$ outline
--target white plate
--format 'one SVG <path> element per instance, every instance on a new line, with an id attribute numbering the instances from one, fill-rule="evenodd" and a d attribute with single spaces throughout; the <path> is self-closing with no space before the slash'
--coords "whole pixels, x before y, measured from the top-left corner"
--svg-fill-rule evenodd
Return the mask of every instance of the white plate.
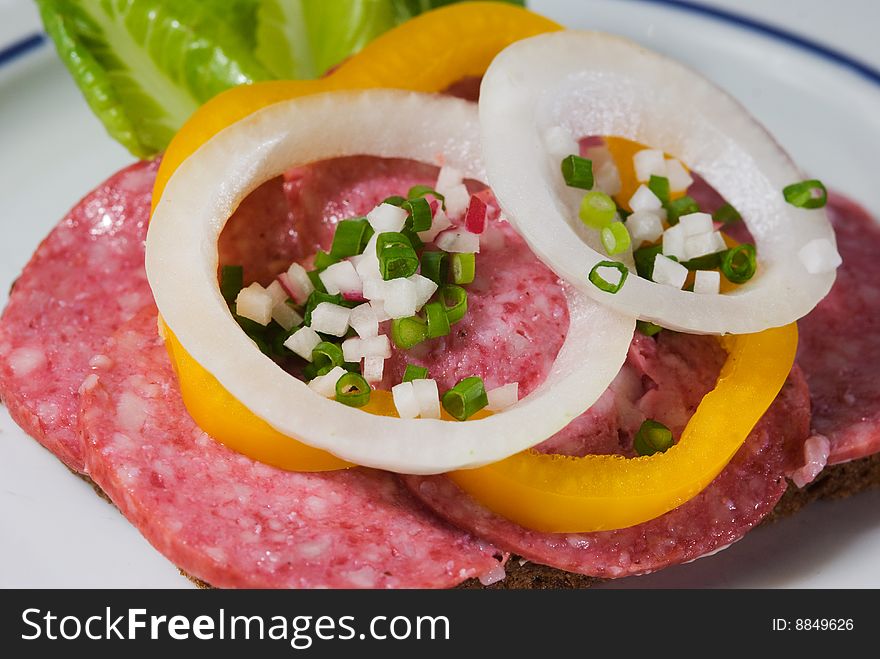
<path id="1" fill-rule="evenodd" d="M 880 152 L 880 81 L 817 52 L 739 24 L 676 7 L 669 3 L 543 0 L 530 3 L 535 9 L 571 26 L 618 32 L 693 65 L 742 100 L 773 132 L 805 170 L 865 205 L 880 216 L 880 195 L 875 154 Z M 187 587 L 191 585 L 123 517 L 35 442 L 25 436 L 2 409 L 0 421 L 0 587 Z M 51 49 L 43 46 L 0 67 L 0 306 L 5 304 L 8 288 L 42 238 L 81 196 L 132 158 L 104 134 Z M 752 532 L 745 539 L 719 555 L 647 576 L 614 582 L 611 587 L 880 587 L 880 491 L 839 502 L 820 502 L 791 518 Z M 17 5 L 13 17 L 19 26 L 35 27 L 33 11 Z M 3 14 L 0 51 L 16 33 L 9 30 L 10 16 Z M 868 17 L 850 14 L 839 21 L 867 21 Z"/>

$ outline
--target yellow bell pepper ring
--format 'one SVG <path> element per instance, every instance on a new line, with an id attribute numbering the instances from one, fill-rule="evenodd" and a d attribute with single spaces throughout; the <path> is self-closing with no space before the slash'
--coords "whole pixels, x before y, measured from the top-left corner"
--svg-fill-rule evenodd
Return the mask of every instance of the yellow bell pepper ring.
<path id="1" fill-rule="evenodd" d="M 209 139 L 231 124 L 270 104 L 306 95 L 338 90 L 389 87 L 437 93 L 465 77 L 482 75 L 494 56 L 510 43 L 543 32 L 561 29 L 558 24 L 526 10 L 502 3 L 475 2 L 447 6 L 424 14 L 382 35 L 326 77 L 318 80 L 265 82 L 233 88 L 219 95 L 199 108 L 175 136 L 163 156 L 153 191 L 152 204 L 154 210 L 169 179 L 179 165 Z M 164 327 L 167 348 L 179 380 L 184 404 L 198 426 L 217 441 L 255 460 L 287 470 L 318 471 L 346 468 L 353 465 L 329 453 L 306 445 L 280 433 L 256 416 L 223 388 L 218 381 L 189 355 L 168 328 Z M 390 393 L 374 390 L 364 411 L 387 416 L 397 416 Z"/>
<path id="2" fill-rule="evenodd" d="M 487 508 L 526 528 L 553 533 L 593 532 L 629 527 L 655 518 L 679 506 L 706 488 L 733 457 L 780 391 L 793 366 L 797 345 L 797 327 L 793 324 L 757 333 L 723 338 L 729 353 L 715 388 L 704 397 L 682 434 L 680 441 L 664 453 L 629 459 L 620 456 L 596 455 L 573 457 L 525 452 L 484 467 L 447 474 L 457 485 Z"/>

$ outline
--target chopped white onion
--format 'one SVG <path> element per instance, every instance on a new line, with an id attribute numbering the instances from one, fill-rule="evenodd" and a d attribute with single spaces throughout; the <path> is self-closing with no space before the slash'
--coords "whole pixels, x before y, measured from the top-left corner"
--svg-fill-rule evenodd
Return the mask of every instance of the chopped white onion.
<path id="1" fill-rule="evenodd" d="M 376 234 L 387 232 L 400 232 L 403 228 L 407 217 L 407 213 L 403 208 L 386 203 L 381 203 L 368 213 L 366 217 Z"/>
<path id="2" fill-rule="evenodd" d="M 487 391 L 488 404 L 487 409 L 494 412 L 499 412 L 504 410 L 518 402 L 518 382 L 513 382 Z"/>
<path id="3" fill-rule="evenodd" d="M 363 282 L 371 280 L 381 279 L 381 275 L 377 251 L 378 233 L 374 233 L 366 244 L 364 251 L 360 256 L 355 266 L 355 270 Z"/>
<path id="4" fill-rule="evenodd" d="M 364 303 L 352 309 L 349 320 L 349 324 L 361 338 L 377 336 L 379 328 L 379 320 L 374 307 L 369 303 Z"/>
<path id="5" fill-rule="evenodd" d="M 369 302 L 372 309 L 376 316 L 377 321 L 380 323 L 391 320 L 391 316 L 387 312 L 384 306 L 384 302 L 380 299 L 374 299 Z"/>
<path id="6" fill-rule="evenodd" d="M 362 281 L 353 264 L 347 260 L 343 260 L 331 265 L 317 275 L 330 295 L 335 295 L 340 293 L 358 295 L 362 294 Z"/>
<path id="7" fill-rule="evenodd" d="M 378 335 L 378 336 L 361 339 L 361 357 L 366 358 L 379 358 L 386 359 L 391 357 L 391 346 L 390 341 L 387 335 Z"/>
<path id="8" fill-rule="evenodd" d="M 709 232 L 692 236 L 686 238 L 685 243 L 685 260 L 688 260 L 723 251 L 728 248 L 722 236 L 719 232 Z"/>
<path id="9" fill-rule="evenodd" d="M 671 193 L 685 192 L 693 182 L 693 179 L 679 160 L 675 159 L 666 159 L 666 176 L 668 180 Z"/>
<path id="10" fill-rule="evenodd" d="M 554 165 L 559 165 L 559 162 L 570 155 L 580 155 L 579 146 L 577 142 L 565 128 L 561 126 L 552 126 L 544 132 L 544 143 L 547 151 L 554 161 Z"/>
<path id="11" fill-rule="evenodd" d="M 236 324 L 218 291 L 216 243 L 227 219 L 250 192 L 288 169 L 332 157 L 367 155 L 435 162 L 438 154 L 470 179 L 483 180 L 477 110 L 472 103 L 440 95 L 378 89 L 324 93 L 275 103 L 253 113 L 213 136 L 175 170 L 160 198 L 148 228 L 146 269 L 160 314 L 183 347 L 239 402 L 282 434 L 358 464 L 410 474 L 439 473 L 492 463 L 539 443 L 567 425 L 598 399 L 618 372 L 627 355 L 635 319 L 593 301 L 568 285 L 563 287 L 569 311 L 569 330 L 548 376 L 532 393 L 504 412 L 464 423 L 432 419 L 407 420 L 373 415 L 314 395 L 303 382 L 291 377 L 258 349 Z M 378 369 L 385 360 L 375 359 Z"/>
<path id="12" fill-rule="evenodd" d="M 439 207 L 434 215 L 432 219 L 432 224 L 430 229 L 422 231 L 417 234 L 422 241 L 426 243 L 430 243 L 434 241 L 437 235 L 448 228 L 452 226 L 452 222 L 442 207 Z"/>
<path id="13" fill-rule="evenodd" d="M 386 293 L 386 282 L 380 278 L 375 279 L 367 279 L 363 281 L 363 291 L 362 293 L 365 299 L 372 301 L 379 301 L 383 300 Z"/>
<path id="14" fill-rule="evenodd" d="M 342 367 L 336 366 L 323 376 L 318 376 L 308 383 L 309 388 L 320 395 L 326 398 L 334 398 L 336 394 L 336 386 L 339 380 L 346 372 Z"/>
<path id="15" fill-rule="evenodd" d="M 420 412 L 420 408 L 418 400 L 416 396 L 412 382 L 403 382 L 392 387 L 391 391 L 393 399 L 398 415 L 401 419 L 414 419 L 418 417 Z"/>
<path id="16" fill-rule="evenodd" d="M 804 210 L 787 204 L 780 192 L 786 185 L 805 178 L 772 137 L 736 100 L 689 68 L 621 37 L 597 32 L 563 30 L 516 41 L 494 58 L 482 80 L 479 107 L 483 154 L 490 186 L 504 213 L 540 259 L 573 286 L 606 305 L 670 329 L 698 333 L 750 333 L 787 324 L 805 315 L 827 294 L 835 278 L 832 271 L 810 273 L 794 255 L 814 239 L 825 239 L 834 247 L 834 233 L 823 209 Z M 644 144 L 677 158 L 698 174 L 740 212 L 754 239 L 760 260 L 757 275 L 730 294 L 700 297 L 632 275 L 613 296 L 591 284 L 585 274 L 606 257 L 596 232 L 586 231 L 569 209 L 559 171 L 546 165 L 543 138 L 544 130 L 562 124 L 575 135 L 613 135 Z"/>
<path id="17" fill-rule="evenodd" d="M 418 301 L 419 297 L 417 284 L 405 278 L 397 278 L 382 283 L 382 299 L 385 311 L 391 319 L 395 319 L 413 316 L 418 309 Z"/>
<path id="18" fill-rule="evenodd" d="M 444 194 L 456 186 L 462 184 L 464 175 L 460 169 L 447 165 L 440 167 L 437 180 L 434 187 L 440 194 Z"/>
<path id="19" fill-rule="evenodd" d="M 424 419 L 430 418 L 435 419 L 441 419 L 441 410 L 438 386 L 435 380 L 431 379 L 416 379 L 410 382 L 419 408 L 419 416 Z"/>
<path id="20" fill-rule="evenodd" d="M 617 165 L 612 160 L 601 164 L 594 172 L 594 186 L 609 195 L 613 196 L 618 194 L 622 188 L 622 183 Z"/>
<path id="21" fill-rule="evenodd" d="M 720 291 L 720 272 L 716 271 L 699 270 L 695 272 L 693 292 L 699 294 L 718 294 Z"/>
<path id="22" fill-rule="evenodd" d="M 328 302 L 321 302 L 314 309 L 311 314 L 311 318 L 310 327 L 317 332 L 339 337 L 343 336 L 348 331 L 351 309 Z"/>
<path id="23" fill-rule="evenodd" d="M 687 260 L 687 256 L 685 244 L 686 238 L 683 228 L 679 224 L 664 230 L 662 238 L 662 253 L 667 256 L 672 256 L 681 261 Z"/>
<path id="24" fill-rule="evenodd" d="M 273 303 L 272 298 L 266 290 L 259 283 L 255 282 L 247 287 L 242 289 L 238 294 L 235 302 L 237 314 L 264 326 L 268 324 L 272 317 L 272 313 Z"/>
<path id="25" fill-rule="evenodd" d="M 363 359 L 362 373 L 363 377 L 371 384 L 381 382 L 383 378 L 385 359 L 378 357 L 372 357 Z"/>
<path id="26" fill-rule="evenodd" d="M 304 326 L 296 331 L 296 332 L 286 339 L 283 345 L 299 356 L 309 362 L 312 362 L 312 353 L 314 349 L 322 340 L 320 336 L 310 327 Z"/>
<path id="27" fill-rule="evenodd" d="M 663 151 L 655 149 L 644 149 L 635 153 L 633 157 L 633 161 L 636 177 L 639 182 L 648 182 L 651 176 L 667 177 L 667 173 L 665 157 Z"/>
<path id="28" fill-rule="evenodd" d="M 446 192 L 438 191 L 445 196 L 446 213 L 451 217 L 460 217 L 466 210 L 470 200 L 470 196 L 464 184 L 460 184 L 450 188 Z"/>
<path id="29" fill-rule="evenodd" d="M 271 297 L 273 310 L 277 306 L 287 300 L 289 296 L 280 282 L 277 279 L 272 281 L 268 287 L 266 287 L 266 293 Z"/>
<path id="30" fill-rule="evenodd" d="M 480 237 L 476 234 L 461 230 L 448 230 L 437 236 L 435 243 L 441 250 L 452 253 L 479 253 L 480 249 Z"/>
<path id="31" fill-rule="evenodd" d="M 416 293 L 416 304 L 417 310 L 422 308 L 430 299 L 438 289 L 438 285 L 434 281 L 419 274 L 415 274 L 407 278 L 410 282 L 414 284 Z"/>
<path id="32" fill-rule="evenodd" d="M 311 294 L 314 290 L 314 286 L 305 269 L 299 263 L 294 263 L 287 269 L 287 281 L 290 288 L 289 292 L 292 298 L 297 304 L 301 305 L 305 304 Z"/>
<path id="33" fill-rule="evenodd" d="M 714 229 L 712 216 L 706 213 L 698 212 L 680 216 L 678 225 L 681 226 L 681 230 L 686 237 L 707 233 L 711 233 Z"/>
<path id="34" fill-rule="evenodd" d="M 363 357 L 363 339 L 355 337 L 351 337 L 342 342 L 341 347 L 343 354 L 343 358 L 345 362 L 354 363 L 359 362 Z"/>
<path id="35" fill-rule="evenodd" d="M 798 255 L 800 262 L 809 274 L 813 275 L 833 272 L 842 263 L 842 259 L 835 246 L 830 240 L 818 238 L 813 240 L 806 244 L 799 250 Z"/>
<path id="36" fill-rule="evenodd" d="M 662 221 L 659 215 L 654 212 L 648 211 L 639 211 L 631 214 L 626 221 L 626 227 L 632 240 L 633 246 L 637 248 L 642 242 L 653 242 L 659 239 L 663 234 L 664 230 Z"/>
<path id="37" fill-rule="evenodd" d="M 302 317 L 286 300 L 275 305 L 272 310 L 272 319 L 287 331 L 304 322 Z"/>
<path id="38" fill-rule="evenodd" d="M 675 261 L 661 254 L 657 254 L 654 261 L 652 277 L 653 281 L 659 284 L 670 286 L 680 290 L 684 286 L 688 273 L 687 268 Z"/>
<path id="39" fill-rule="evenodd" d="M 645 185 L 642 183 L 630 199 L 629 204 L 633 212 L 644 211 L 659 211 L 662 207 L 662 201 Z"/>

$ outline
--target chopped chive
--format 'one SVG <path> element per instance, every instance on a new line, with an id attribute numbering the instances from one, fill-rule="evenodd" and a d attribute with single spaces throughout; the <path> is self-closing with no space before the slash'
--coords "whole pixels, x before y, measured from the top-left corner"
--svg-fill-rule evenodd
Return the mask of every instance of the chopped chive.
<path id="1" fill-rule="evenodd" d="M 475 275 L 475 253 L 454 253 L 451 259 L 451 268 L 452 282 L 455 284 L 468 284 L 473 282 Z"/>
<path id="2" fill-rule="evenodd" d="M 318 250 L 315 255 L 314 262 L 315 269 L 319 272 L 336 263 L 341 259 L 321 250 Z"/>
<path id="3" fill-rule="evenodd" d="M 426 231 L 430 229 L 432 224 L 432 212 L 429 202 L 423 197 L 417 197 L 404 202 L 400 207 L 408 212 L 409 216 L 407 220 L 407 225 L 415 232 Z"/>
<path id="4" fill-rule="evenodd" d="M 386 197 L 381 203 L 395 206 L 400 207 L 407 201 L 404 197 L 397 195 Z"/>
<path id="5" fill-rule="evenodd" d="M 343 300 L 340 294 L 332 295 L 322 291 L 314 290 L 309 296 L 306 302 L 303 316 L 305 325 L 311 325 L 311 317 L 314 310 L 321 302 L 328 302 L 342 306 Z"/>
<path id="6" fill-rule="evenodd" d="M 234 303 L 238 294 L 243 287 L 243 267 L 239 265 L 225 265 L 221 267 L 220 290 L 223 297 L 229 305 Z"/>
<path id="7" fill-rule="evenodd" d="M 468 377 L 463 379 L 452 388 L 443 394 L 442 401 L 443 408 L 452 416 L 459 421 L 463 421 L 488 405 L 488 400 L 483 381 L 478 377 Z"/>
<path id="8" fill-rule="evenodd" d="M 601 290 L 608 293 L 615 294 L 621 289 L 625 282 L 629 273 L 625 265 L 616 261 L 600 261 L 591 270 L 588 277 L 589 281 Z M 614 282 L 606 280 L 599 272 L 600 268 L 607 269 L 615 269 L 619 274 L 619 278 Z"/>
<path id="9" fill-rule="evenodd" d="M 736 208 L 729 203 L 725 203 L 713 213 L 713 221 L 725 224 L 729 224 L 743 220 L 740 214 L 736 209 Z"/>
<path id="10" fill-rule="evenodd" d="M 754 276 L 757 267 L 756 256 L 756 251 L 755 246 L 745 243 L 723 252 L 720 266 L 720 270 L 731 283 L 740 284 L 744 283 L 749 280 Z"/>
<path id="11" fill-rule="evenodd" d="M 317 375 L 324 375 L 330 372 L 334 367 L 342 365 L 344 361 L 342 349 L 337 345 L 326 341 L 322 341 L 312 350 L 312 362 L 315 366 Z"/>
<path id="12" fill-rule="evenodd" d="M 700 208 L 696 201 L 691 196 L 684 196 L 666 204 L 667 214 L 667 221 L 671 227 L 677 224 L 681 216 L 693 213 L 699 212 Z"/>
<path id="13" fill-rule="evenodd" d="M 410 382 L 419 379 L 427 379 L 429 374 L 428 368 L 411 364 L 407 364 L 403 377 L 402 382 Z"/>
<path id="14" fill-rule="evenodd" d="M 583 223 L 587 226 L 594 229 L 601 229 L 609 224 L 614 220 L 617 208 L 615 203 L 611 197 L 605 193 L 600 191 L 592 191 L 584 195 L 580 207 L 579 216 Z"/>
<path id="15" fill-rule="evenodd" d="M 648 187 L 658 198 L 665 205 L 669 203 L 670 199 L 670 186 L 668 178 L 654 175 L 651 175 L 649 180 Z"/>
<path id="16" fill-rule="evenodd" d="M 786 201 L 790 204 L 797 207 L 807 209 L 814 209 L 824 207 L 827 201 L 827 190 L 821 181 L 813 179 L 786 186 L 783 190 L 783 194 Z"/>
<path id="17" fill-rule="evenodd" d="M 336 384 L 336 401 L 352 407 L 363 407 L 369 402 L 372 388 L 366 380 L 361 374 L 353 372 L 347 372 L 340 377 Z"/>
<path id="18" fill-rule="evenodd" d="M 441 251 L 424 251 L 421 256 L 420 274 L 425 277 L 431 280 L 439 286 L 445 284 L 447 265 L 447 261 L 448 253 Z"/>
<path id="19" fill-rule="evenodd" d="M 438 302 L 430 302 L 424 306 L 427 323 L 427 338 L 436 338 L 450 334 L 450 321 L 442 303 Z"/>
<path id="20" fill-rule="evenodd" d="M 468 306 L 467 293 L 465 289 L 457 285 L 445 285 L 440 288 L 440 298 L 450 324 L 454 324 L 459 321 L 465 316 Z"/>
<path id="21" fill-rule="evenodd" d="M 407 196 L 410 200 L 428 195 L 431 195 L 440 202 L 443 209 L 446 210 L 445 200 L 445 196 L 439 193 L 434 189 L 426 185 L 415 185 L 408 191 Z"/>
<path id="22" fill-rule="evenodd" d="M 307 275 L 313 286 L 315 290 L 323 293 L 327 293 L 326 288 L 320 278 L 318 270 L 307 271 Z"/>
<path id="23" fill-rule="evenodd" d="M 701 270 L 713 270 L 720 267 L 722 257 L 725 252 L 717 252 L 712 254 L 709 254 L 691 259 L 682 263 L 687 269 L 692 271 Z"/>
<path id="24" fill-rule="evenodd" d="M 664 452 L 673 446 L 673 437 L 671 432 L 666 426 L 661 423 L 651 419 L 647 419 L 642 424 L 635 436 L 634 441 L 634 448 L 639 456 L 648 456 L 660 452 Z"/>
<path id="25" fill-rule="evenodd" d="M 262 353 L 269 357 L 273 357 L 272 349 L 266 338 L 266 328 L 252 320 L 238 315 L 233 308 L 233 314 L 234 318 L 238 324 L 247 335 L 258 347 Z"/>
<path id="26" fill-rule="evenodd" d="M 561 170 L 566 186 L 589 190 L 593 187 L 594 180 L 591 160 L 573 154 L 568 156 L 561 161 Z"/>
<path id="27" fill-rule="evenodd" d="M 413 249 L 417 251 L 422 249 L 424 247 L 424 243 L 415 231 L 409 227 L 405 227 L 401 232 L 402 235 L 406 237 L 409 241 Z"/>
<path id="28" fill-rule="evenodd" d="M 642 321 L 640 320 L 636 322 L 636 329 L 645 336 L 652 337 L 659 333 L 663 328 L 656 324 L 646 321 Z"/>
<path id="29" fill-rule="evenodd" d="M 329 255 L 334 258 L 339 259 L 358 255 L 362 253 L 367 243 L 374 232 L 366 218 L 344 219 L 337 224 Z"/>
<path id="30" fill-rule="evenodd" d="M 380 272 L 384 280 L 408 277 L 415 273 L 419 265 L 419 260 L 409 238 L 401 233 L 391 232 L 380 233 L 376 245 L 377 256 L 379 260 Z"/>
<path id="31" fill-rule="evenodd" d="M 425 320 L 417 316 L 413 316 L 392 320 L 391 336 L 393 341 L 398 348 L 404 349 L 408 349 L 424 341 L 427 337 L 427 325 Z"/>
<path id="32" fill-rule="evenodd" d="M 627 250 L 631 245 L 631 239 L 627 229 L 623 222 L 615 221 L 610 224 L 601 230 L 601 240 L 608 255 L 613 255 L 621 253 Z"/>
<path id="33" fill-rule="evenodd" d="M 654 261 L 657 254 L 661 253 L 662 249 L 662 245 L 658 244 L 638 249 L 633 253 L 637 274 L 644 279 L 652 280 Z"/>

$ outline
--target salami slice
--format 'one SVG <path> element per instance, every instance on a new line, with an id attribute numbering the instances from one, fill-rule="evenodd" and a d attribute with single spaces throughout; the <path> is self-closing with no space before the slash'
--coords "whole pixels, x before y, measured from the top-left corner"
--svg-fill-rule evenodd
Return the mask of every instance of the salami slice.
<path id="1" fill-rule="evenodd" d="M 393 475 L 363 468 L 314 474 L 286 472 L 255 462 L 223 447 L 201 432 L 185 411 L 165 348 L 156 331 L 156 309 L 147 309 L 117 332 L 83 387 L 81 421 L 88 472 L 133 524 L 163 554 L 188 573 L 219 587 L 328 587 L 361 588 L 447 587 L 474 576 L 503 574 L 493 548 L 439 520 L 414 499 Z"/>
<path id="2" fill-rule="evenodd" d="M 880 451 L 880 380 L 877 375 L 880 364 L 880 240 L 880 225 L 861 207 L 837 195 L 830 195 L 827 211 L 835 229 L 843 264 L 838 270 L 836 282 L 827 297 L 806 317 L 799 322 L 800 338 L 798 361 L 807 376 L 813 403 L 813 431 L 830 442 L 829 465 L 867 456 Z"/>
<path id="3" fill-rule="evenodd" d="M 606 532 L 561 534 L 541 533 L 525 529 L 485 509 L 445 477 L 404 477 L 411 490 L 439 515 L 508 551 L 535 562 L 595 577 L 614 578 L 645 573 L 694 559 L 725 547 L 740 538 L 771 511 L 787 487 L 785 475 L 802 451 L 809 428 L 809 391 L 802 375 L 796 367 L 784 388 L 735 457 L 710 486 L 689 502 L 658 518 L 630 528 Z M 633 425 L 630 417 L 651 409 L 664 412 L 673 426 L 702 395 L 699 384 L 712 369 L 711 349 L 708 361 L 697 356 L 708 351 L 704 348 L 694 353 L 686 348 L 711 339 L 686 335 L 680 344 L 650 349 L 636 341 L 623 373 L 597 411 L 595 407 L 576 422 L 577 432 L 564 438 L 552 438 L 543 449 L 577 454 L 592 453 L 630 453 L 631 437 L 616 447 L 608 435 L 618 428 L 624 436 Z M 664 376 L 668 380 L 655 388 L 653 381 L 633 400 L 633 389 L 646 386 L 633 376 Z M 689 366 L 687 354 L 695 357 Z M 686 379 L 689 370 L 695 375 Z"/>
<path id="4" fill-rule="evenodd" d="M 15 421 L 73 470 L 83 471 L 82 449 L 75 429 L 78 406 L 77 390 L 89 370 L 89 362 L 113 331 L 152 299 L 144 271 L 143 248 L 150 205 L 150 198 L 157 162 L 140 162 L 118 172 L 79 202 L 41 244 L 15 284 L 0 323 L 0 396 Z"/>

